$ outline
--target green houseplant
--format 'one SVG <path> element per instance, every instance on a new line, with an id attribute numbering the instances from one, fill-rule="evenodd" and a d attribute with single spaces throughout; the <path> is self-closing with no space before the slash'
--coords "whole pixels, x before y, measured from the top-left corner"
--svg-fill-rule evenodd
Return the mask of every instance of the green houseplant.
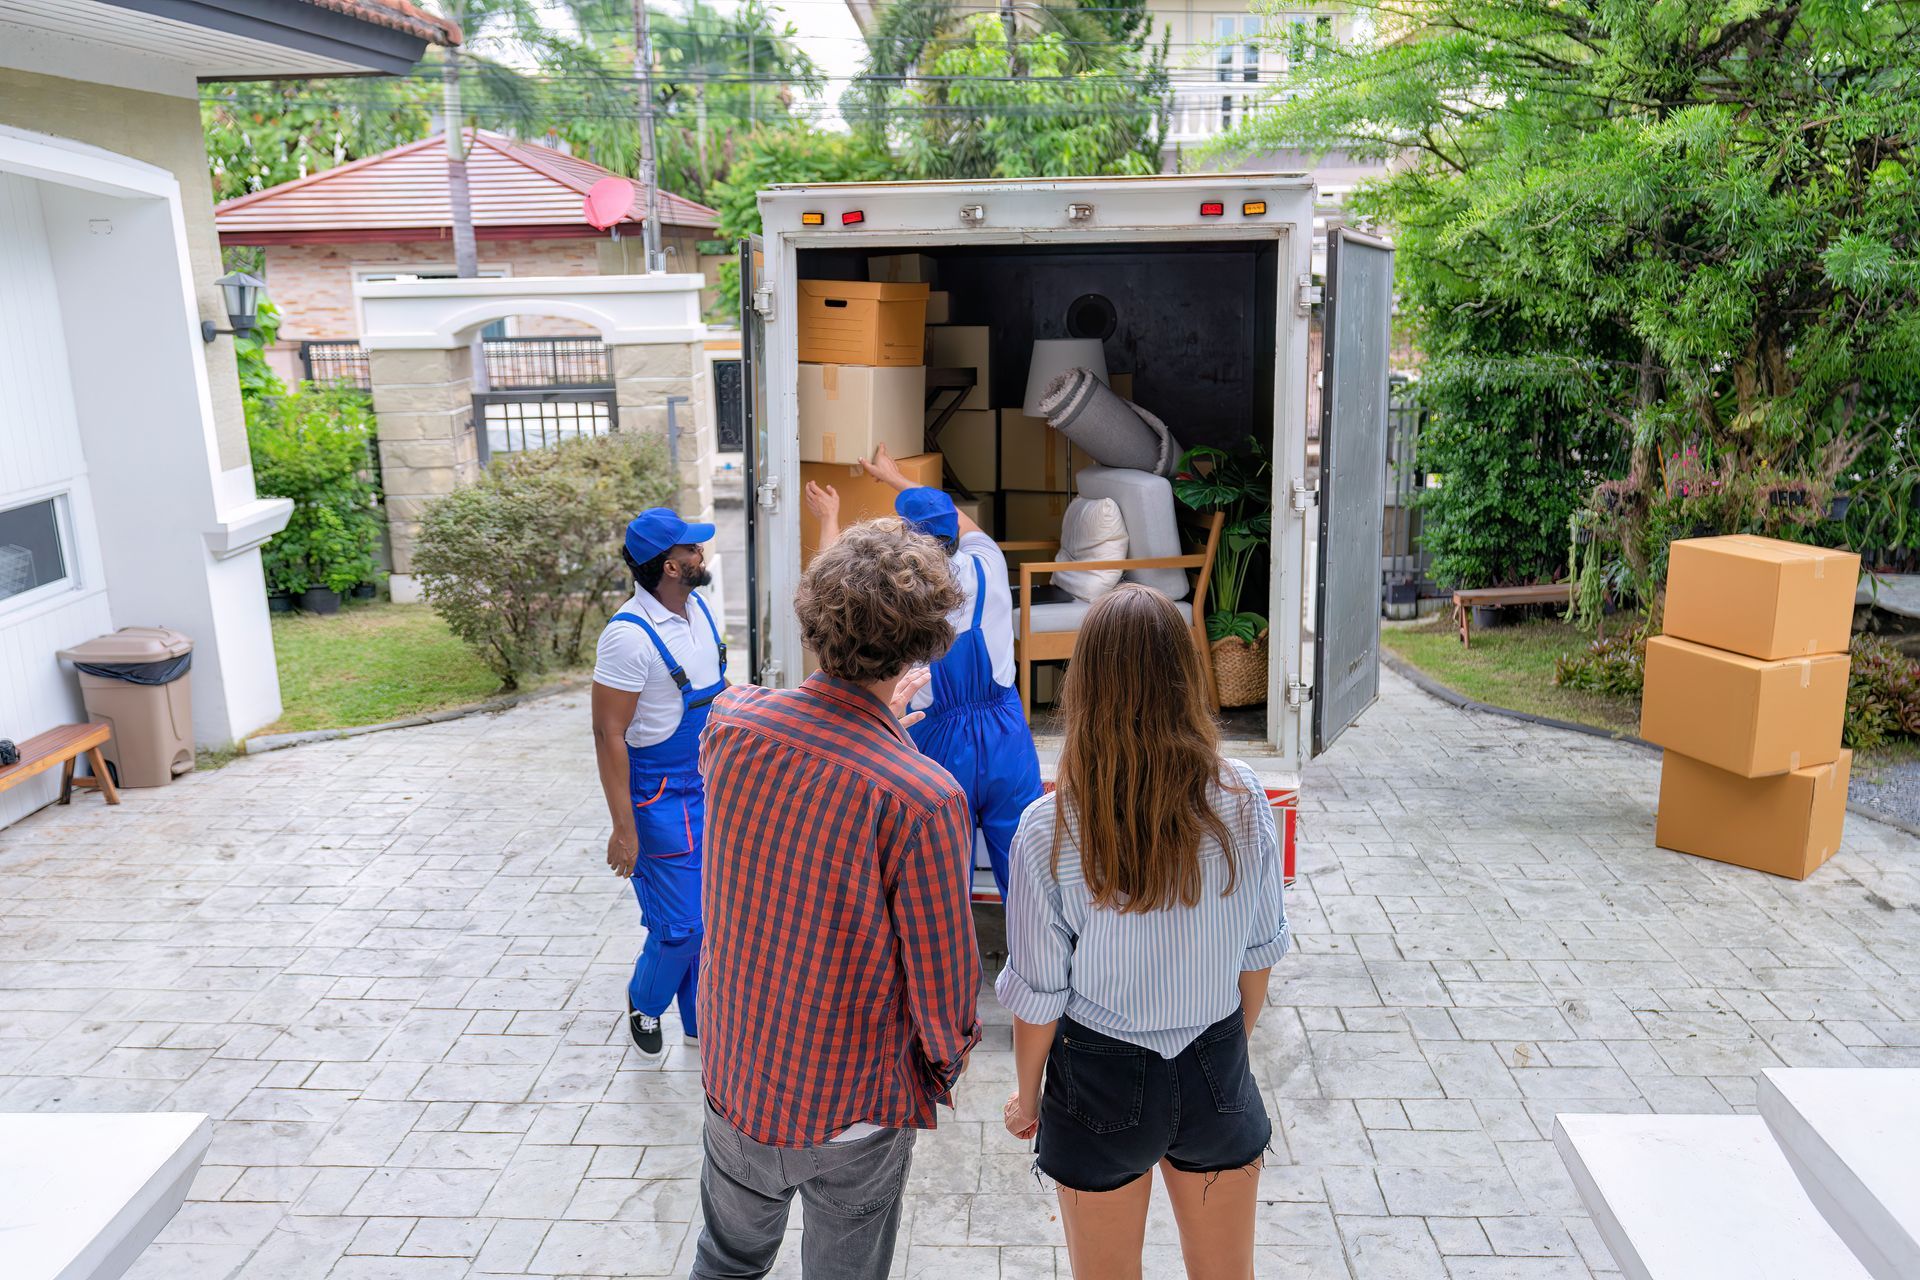
<path id="1" fill-rule="evenodd" d="M 1200 513 L 1223 512 L 1225 519 L 1211 579 L 1206 619 L 1219 695 L 1224 706 L 1251 706 L 1265 700 L 1268 677 L 1268 620 L 1261 614 L 1241 610 L 1242 592 L 1255 557 L 1270 542 L 1272 515 L 1271 469 L 1269 458 L 1257 439 L 1250 437 L 1246 453 L 1234 454 L 1206 445 L 1190 449 L 1182 456 L 1174 483 L 1175 496 L 1185 505 Z"/>

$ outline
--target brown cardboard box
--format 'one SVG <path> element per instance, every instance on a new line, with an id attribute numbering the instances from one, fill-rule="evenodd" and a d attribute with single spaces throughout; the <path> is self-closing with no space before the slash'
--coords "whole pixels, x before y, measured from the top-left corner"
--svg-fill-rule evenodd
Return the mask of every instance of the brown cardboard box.
<path id="1" fill-rule="evenodd" d="M 805 362 L 897 367 L 923 365 L 927 285 L 804 280 L 799 282 L 798 325 L 799 360 Z"/>
<path id="2" fill-rule="evenodd" d="M 842 529 L 865 520 L 895 515 L 894 502 L 897 492 L 890 486 L 871 479 L 859 466 L 804 462 L 800 465 L 802 490 L 809 481 L 834 488 L 841 500 L 840 523 Z M 937 487 L 941 485 L 942 459 L 940 454 L 921 454 L 896 459 L 900 467 L 912 484 Z M 801 555 L 803 570 L 819 548 L 819 526 L 802 499 L 800 503 Z"/>
<path id="3" fill-rule="evenodd" d="M 958 511 L 969 518 L 984 532 L 991 537 L 994 532 L 993 518 L 994 510 L 994 500 L 991 494 L 984 494 L 972 499 L 966 499 L 958 495 L 951 495 Z"/>
<path id="4" fill-rule="evenodd" d="M 1840 753 L 1850 659 L 1844 653 L 1766 662 L 1663 635 L 1647 641 L 1641 736 L 1650 742 L 1747 778 L 1773 776 L 1833 762 Z"/>
<path id="5" fill-rule="evenodd" d="M 1750 780 L 1670 751 L 1663 761 L 1655 843 L 1664 848 L 1803 880 L 1837 850 L 1842 834 L 1852 753 L 1843 749 L 1835 762 L 1799 769 L 1783 776 Z"/>
<path id="6" fill-rule="evenodd" d="M 1004 541 L 1049 541 L 1058 542 L 1066 509 L 1073 496 L 1069 494 L 1007 491 L 1000 495 L 1005 514 Z"/>
<path id="7" fill-rule="evenodd" d="M 943 291 L 933 291 L 929 296 L 926 318 L 927 326 L 947 325 L 951 323 L 951 293 Z"/>
<path id="8" fill-rule="evenodd" d="M 991 330 L 985 326 L 940 325 L 928 328 L 926 340 L 926 358 L 929 365 L 938 368 L 974 369 L 977 381 L 960 403 L 961 410 L 987 411 L 992 408 L 990 389 L 990 364 Z"/>
<path id="9" fill-rule="evenodd" d="M 1000 461 L 999 480 L 1002 487 L 1044 492 L 1066 492 L 1075 488 L 1074 477 L 1078 470 L 1092 464 L 1090 459 L 1073 446 L 1065 435 L 1049 427 L 1043 419 L 1028 416 L 1018 410 L 1000 410 Z"/>
<path id="10" fill-rule="evenodd" d="M 916 254 L 899 254 L 869 257 L 867 265 L 868 281 L 898 283 L 922 283 L 930 285 L 936 282 L 936 262 L 929 256 Z"/>
<path id="11" fill-rule="evenodd" d="M 1848 651 L 1859 566 L 1858 555 L 1753 536 L 1738 535 L 1677 541 L 1671 544 L 1664 628 L 1668 635 L 1764 660 Z"/>
<path id="12" fill-rule="evenodd" d="M 941 430 L 937 443 L 955 478 L 966 489 L 976 492 L 990 492 L 998 488 L 998 441 L 995 415 L 991 412 L 955 411 Z"/>
<path id="13" fill-rule="evenodd" d="M 884 444 L 895 458 L 921 454 L 925 447 L 925 367 L 874 367 L 858 365 L 802 364 L 798 381 L 799 457 L 806 462 L 850 464 L 871 456 L 876 446 Z"/>

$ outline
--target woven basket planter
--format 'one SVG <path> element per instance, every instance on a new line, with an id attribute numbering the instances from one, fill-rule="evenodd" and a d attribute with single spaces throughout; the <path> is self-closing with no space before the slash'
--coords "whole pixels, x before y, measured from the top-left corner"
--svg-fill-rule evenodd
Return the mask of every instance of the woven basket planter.
<path id="1" fill-rule="evenodd" d="M 1250 644 L 1236 637 L 1227 637 L 1211 642 L 1213 670 L 1222 707 L 1243 707 L 1265 703 L 1268 691 L 1268 636 L 1264 632 Z"/>

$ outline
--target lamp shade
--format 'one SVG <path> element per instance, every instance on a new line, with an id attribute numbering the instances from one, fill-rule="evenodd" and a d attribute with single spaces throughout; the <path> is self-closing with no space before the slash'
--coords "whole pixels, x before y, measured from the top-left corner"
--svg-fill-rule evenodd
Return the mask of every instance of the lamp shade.
<path id="1" fill-rule="evenodd" d="M 221 277 L 215 282 L 221 290 L 229 321 L 236 330 L 249 331 L 255 327 L 258 317 L 259 297 L 265 283 L 250 274 L 235 272 Z"/>
<path id="2" fill-rule="evenodd" d="M 1102 341 L 1095 339 L 1041 339 L 1034 343 L 1023 408 L 1028 416 L 1039 416 L 1039 403 L 1050 383 L 1062 374 L 1077 368 L 1088 369 L 1105 385 L 1109 380 Z"/>

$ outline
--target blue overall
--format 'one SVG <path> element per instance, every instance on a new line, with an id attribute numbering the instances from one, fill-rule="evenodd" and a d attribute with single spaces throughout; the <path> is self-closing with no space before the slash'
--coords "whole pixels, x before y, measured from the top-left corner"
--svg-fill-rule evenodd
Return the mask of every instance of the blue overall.
<path id="1" fill-rule="evenodd" d="M 945 767 L 966 791 L 975 827 L 984 834 L 994 879 L 1004 902 L 1006 896 L 1009 848 L 1025 808 L 1042 794 L 1038 758 L 1016 688 L 997 684 L 982 625 L 987 584 L 983 561 L 973 556 L 976 596 L 971 627 L 960 635 L 946 655 L 932 665 L 931 701 L 925 718 L 908 730 L 923 753 Z"/>
<path id="2" fill-rule="evenodd" d="M 632 882 L 648 934 L 628 987 L 632 1008 L 655 1018 L 677 999 L 685 1035 L 697 1038 L 696 1002 L 699 952 L 704 930 L 701 901 L 704 790 L 698 763 L 699 743 L 714 699 L 726 686 L 726 647 L 704 602 L 696 595 L 691 598 L 704 615 L 718 647 L 720 679 L 708 687 L 692 688 L 684 670 L 646 619 L 624 611 L 613 618 L 639 626 L 655 646 L 684 703 L 679 723 L 671 737 L 647 747 L 628 746 L 630 787 L 638 839 L 638 852 Z"/>

